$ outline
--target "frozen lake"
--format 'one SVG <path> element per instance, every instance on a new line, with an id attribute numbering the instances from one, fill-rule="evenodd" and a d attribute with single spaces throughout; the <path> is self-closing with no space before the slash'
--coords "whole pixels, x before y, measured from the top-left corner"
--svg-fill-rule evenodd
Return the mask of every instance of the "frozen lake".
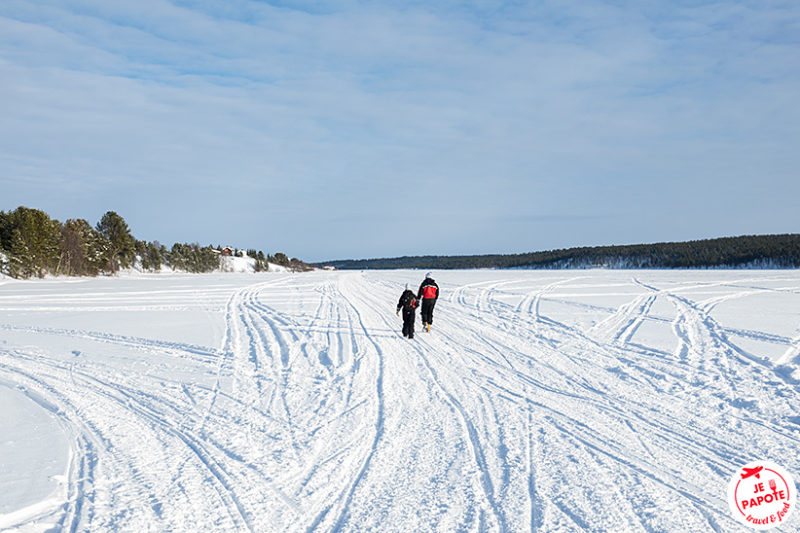
<path id="1" fill-rule="evenodd" d="M 416 271 L 180 275 L 0 282 L 0 528 L 135 531 L 739 531 L 725 501 L 728 481 L 738 467 L 756 459 L 772 459 L 800 477 L 800 271 L 434 271 L 441 290 L 431 332 L 404 339 L 394 310 L 405 282 L 416 289 L 423 277 Z M 800 519 L 796 514 L 782 530 L 795 531 Z"/>

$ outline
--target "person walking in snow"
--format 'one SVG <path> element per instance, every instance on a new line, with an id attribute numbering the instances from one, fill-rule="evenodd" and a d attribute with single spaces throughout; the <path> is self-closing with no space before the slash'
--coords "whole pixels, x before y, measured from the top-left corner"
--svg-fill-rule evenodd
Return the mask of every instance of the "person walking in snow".
<path id="1" fill-rule="evenodd" d="M 415 311 L 418 305 L 417 300 L 414 294 L 409 288 L 409 284 L 405 284 L 405 289 L 400 298 L 397 307 L 397 315 L 399 316 L 402 309 L 403 319 L 403 327 L 402 332 L 404 337 L 411 339 L 414 339 Z"/>
<path id="2" fill-rule="evenodd" d="M 421 301 L 421 317 L 423 324 L 423 328 L 429 332 L 432 324 L 432 316 L 434 307 L 439 295 L 439 288 L 437 284 L 432 278 L 431 271 L 425 274 L 425 279 L 420 286 L 417 296 Z"/>

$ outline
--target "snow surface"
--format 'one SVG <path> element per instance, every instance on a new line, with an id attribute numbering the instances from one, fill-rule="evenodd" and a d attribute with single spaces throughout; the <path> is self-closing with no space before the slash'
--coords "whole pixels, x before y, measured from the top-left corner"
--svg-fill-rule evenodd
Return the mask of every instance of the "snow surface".
<path id="1" fill-rule="evenodd" d="M 423 276 L 416 271 L 318 272 L 309 273 L 150 275 L 87 279 L 2 280 L 0 294 L 0 529 L 86 531 L 740 531 L 725 501 L 728 480 L 738 467 L 758 458 L 776 461 L 800 478 L 800 271 L 457 271 L 436 273 L 443 294 L 436 307 L 433 330 L 404 340 L 394 309 L 405 282 L 416 286 Z M 800 523 L 797 513 L 779 530 L 795 531 Z"/>

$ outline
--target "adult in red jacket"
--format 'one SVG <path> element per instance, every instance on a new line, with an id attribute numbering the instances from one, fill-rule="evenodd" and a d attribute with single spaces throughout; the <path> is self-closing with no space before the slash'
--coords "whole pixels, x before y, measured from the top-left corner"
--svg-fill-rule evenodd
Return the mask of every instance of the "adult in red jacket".
<path id="1" fill-rule="evenodd" d="M 432 315 L 435 304 L 439 296 L 439 288 L 437 284 L 432 278 L 432 274 L 428 272 L 418 291 L 417 298 L 421 300 L 421 317 L 423 324 L 423 328 L 429 332 L 432 322 Z"/>

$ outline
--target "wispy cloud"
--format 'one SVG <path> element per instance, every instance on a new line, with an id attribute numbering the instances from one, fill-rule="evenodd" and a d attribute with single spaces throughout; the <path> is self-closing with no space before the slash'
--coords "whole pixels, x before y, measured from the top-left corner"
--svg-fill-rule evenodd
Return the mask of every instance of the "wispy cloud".
<path id="1" fill-rule="evenodd" d="M 156 0 L 128 3 L 93 1 L 38 2 L 7 0 L 0 5 L 0 99 L 5 107 L 0 132 L 0 180 L 6 209 L 20 204 L 37 205 L 64 219 L 116 208 L 144 238 L 228 241 L 235 232 L 245 243 L 313 258 L 390 254 L 406 238 L 410 253 L 446 253 L 472 245 L 482 251 L 627 241 L 689 238 L 716 232 L 794 231 L 797 220 L 787 197 L 798 193 L 798 95 L 800 6 L 793 2 L 471 2 L 171 2 Z M 506 218 L 565 215 L 607 216 L 621 224 L 576 218 L 561 226 L 541 222 L 509 227 Z M 380 215 L 410 211 L 408 224 L 380 223 Z M 365 219 L 373 220 L 375 239 L 352 239 L 364 229 Z M 673 225 L 668 214 L 681 209 L 692 223 Z M 733 215 L 726 207 L 748 197 L 747 210 Z M 349 226 L 336 216 L 342 211 L 363 216 Z M 319 237 L 333 220 L 342 238 Z M 471 222 L 478 211 L 488 232 L 474 230 Z M 292 216 L 297 224 L 273 223 Z"/>

